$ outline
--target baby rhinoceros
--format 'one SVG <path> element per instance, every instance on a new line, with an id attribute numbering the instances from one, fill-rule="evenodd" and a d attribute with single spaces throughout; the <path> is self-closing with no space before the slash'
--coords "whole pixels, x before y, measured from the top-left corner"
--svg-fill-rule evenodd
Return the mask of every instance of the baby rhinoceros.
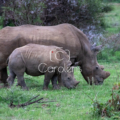
<path id="1" fill-rule="evenodd" d="M 15 77 L 17 76 L 18 82 L 19 85 L 24 89 L 28 89 L 26 85 L 23 77 L 25 72 L 29 75 L 34 76 L 45 75 L 43 89 L 48 89 L 48 86 L 51 79 L 54 88 L 57 84 L 54 78 L 57 78 L 56 75 L 59 75 L 65 87 L 66 86 L 68 88 L 74 88 L 79 82 L 75 80 L 73 73 L 74 72 L 70 70 L 71 63 L 72 64 L 67 53 L 62 49 L 58 47 L 54 46 L 49 46 L 33 44 L 28 44 L 24 46 L 17 48 L 13 51 L 9 57 L 8 61 L 8 65 L 10 74 L 7 80 L 10 85 L 13 85 Z"/>

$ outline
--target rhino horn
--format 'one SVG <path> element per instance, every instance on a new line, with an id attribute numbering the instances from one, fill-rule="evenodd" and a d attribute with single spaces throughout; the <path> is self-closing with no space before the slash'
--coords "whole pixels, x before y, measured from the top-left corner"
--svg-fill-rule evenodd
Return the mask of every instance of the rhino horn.
<path id="1" fill-rule="evenodd" d="M 75 81 L 75 88 L 79 83 L 81 81 Z"/>

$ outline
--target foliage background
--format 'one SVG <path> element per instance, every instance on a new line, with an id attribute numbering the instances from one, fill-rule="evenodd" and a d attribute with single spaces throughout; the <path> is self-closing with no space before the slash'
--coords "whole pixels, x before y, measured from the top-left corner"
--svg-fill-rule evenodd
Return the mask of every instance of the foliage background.
<path id="1" fill-rule="evenodd" d="M 100 18 L 98 14 L 102 11 L 102 4 L 101 0 L 51 0 L 28 0 L 15 0 L 17 1 L 11 0 L 9 0 L 5 3 L 3 3 L 3 7 L 2 8 L 4 21 L 9 22 L 7 23 L 11 22 L 15 25 L 29 24 L 46 25 L 54 25 L 62 23 L 70 23 L 75 25 L 79 27 L 82 25 L 84 26 L 84 24 L 99 24 L 100 20 Z"/>

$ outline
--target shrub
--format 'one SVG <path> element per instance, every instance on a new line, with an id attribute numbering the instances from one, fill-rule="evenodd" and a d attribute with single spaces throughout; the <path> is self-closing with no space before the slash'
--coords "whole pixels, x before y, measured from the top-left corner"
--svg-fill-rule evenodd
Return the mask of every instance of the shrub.
<path id="1" fill-rule="evenodd" d="M 119 61 L 120 59 L 120 51 L 116 51 L 115 54 L 116 57 Z"/>
<path id="2" fill-rule="evenodd" d="M 114 50 L 112 49 L 110 49 L 106 47 L 97 55 L 98 60 L 103 60 L 110 61 L 111 60 L 112 61 L 117 60 L 116 57 L 112 57 L 114 56 Z"/>
<path id="3" fill-rule="evenodd" d="M 55 19 L 54 20 L 50 22 L 46 23 L 46 25 L 50 24 L 52 25 L 62 23 L 69 23 L 74 24 L 74 25 L 79 27 L 83 26 L 87 24 L 95 24 L 100 22 L 100 21 L 99 17 L 100 18 L 99 14 L 101 11 L 101 0 L 73 0 L 75 1 L 71 0 L 62 0 L 55 2 L 55 0 L 51 1 L 51 4 L 46 4 L 47 8 L 47 15 L 48 17 L 51 13 L 53 16 L 51 17 Z M 53 6 L 57 5 L 56 6 L 56 7 Z M 46 0 L 49 1 L 51 0 Z M 51 9 L 48 9 L 49 8 Z"/>
<path id="4" fill-rule="evenodd" d="M 11 19 L 14 25 L 30 24 L 35 24 L 39 25 L 43 23 L 42 22 L 40 18 L 42 13 L 43 13 L 43 8 L 45 7 L 43 2 L 40 0 L 27 0 L 23 1 L 25 0 L 18 1 L 20 0 L 14 1 L 16 0 L 10 0 L 3 5 L 5 6 L 1 8 L 3 8 L 3 16 L 4 18 L 8 23 Z"/>
<path id="5" fill-rule="evenodd" d="M 109 12 L 113 10 L 114 9 L 112 5 L 108 4 L 103 4 L 102 8 L 102 12 Z"/>
<path id="6" fill-rule="evenodd" d="M 102 4 L 101 0 L 73 0 L 51 0 L 29 0 L 23 1 L 25 0 L 18 1 L 20 0 L 14 1 L 15 0 L 10 0 L 4 5 L 3 10 L 5 20 L 9 20 L 12 19 L 12 22 L 16 25 L 26 24 L 49 25 L 53 25 L 63 23 L 70 23 L 75 25 L 79 27 L 83 26 L 86 24 L 99 24 L 101 20 L 101 16 L 99 14 L 102 10 Z"/>
<path id="7" fill-rule="evenodd" d="M 103 2 L 118 2 L 119 4 L 120 0 L 103 0 Z"/>
<path id="8" fill-rule="evenodd" d="M 120 60 L 120 45 L 119 47 L 120 41 L 120 34 L 117 34 L 113 35 L 107 38 L 101 37 L 103 38 L 99 40 L 100 44 L 103 45 L 103 51 L 100 52 L 100 54 L 98 54 L 98 58 L 100 61 L 100 59 L 109 61 L 113 61 L 116 60 L 116 61 Z"/>
<path id="9" fill-rule="evenodd" d="M 3 26 L 3 17 L 0 16 L 0 30 Z"/>
<path id="10" fill-rule="evenodd" d="M 97 55 L 98 60 L 104 60 L 108 61 L 109 57 L 108 52 L 107 54 L 106 50 L 105 50 L 101 52 Z"/>
<path id="11" fill-rule="evenodd" d="M 93 101 L 93 109 L 92 110 L 94 117 L 110 117 L 115 118 L 116 116 L 115 115 L 119 115 L 120 109 L 120 95 L 119 84 L 116 88 L 116 85 L 115 85 L 112 90 L 111 99 L 110 99 L 105 103 L 101 103 L 97 101 Z M 117 87 L 117 91 L 113 91 L 116 90 Z M 120 118 L 119 116 L 116 117 L 119 118 Z"/>
<path id="12" fill-rule="evenodd" d="M 93 103 L 93 113 L 94 117 L 101 117 L 99 116 L 104 117 L 111 117 L 112 115 L 112 110 L 113 110 L 110 106 L 106 104 L 100 103 L 96 101 L 96 102 Z"/>

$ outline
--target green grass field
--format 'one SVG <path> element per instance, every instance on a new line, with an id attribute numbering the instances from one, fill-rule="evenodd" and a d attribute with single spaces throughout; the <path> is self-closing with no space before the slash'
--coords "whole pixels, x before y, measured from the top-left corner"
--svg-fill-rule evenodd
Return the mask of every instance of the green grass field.
<path id="1" fill-rule="evenodd" d="M 49 90 L 45 91 L 42 90 L 44 76 L 38 77 L 33 77 L 25 75 L 26 81 L 27 86 L 29 87 L 29 91 L 24 91 L 21 89 L 17 87 L 13 87 L 10 89 L 6 89 L 4 88 L 0 90 L 0 120 L 74 120 L 97 120 L 98 118 L 93 117 L 92 114 L 93 103 L 91 99 L 88 96 L 95 100 L 96 98 L 99 102 L 106 103 L 111 97 L 111 91 L 114 84 L 120 82 L 120 78 L 118 76 L 120 73 L 120 63 L 114 63 L 116 64 L 104 62 L 100 63 L 105 66 L 105 70 L 110 71 L 111 75 L 109 78 L 105 80 L 103 85 L 97 86 L 92 86 L 88 85 L 84 79 L 82 77 L 79 71 L 75 69 L 75 78 L 80 82 L 76 89 L 68 90 L 70 89 L 64 88 L 64 87 L 59 90 L 52 90 L 52 86 L 50 83 L 49 88 Z M 9 98 L 11 95 L 20 101 L 20 103 L 28 101 L 31 98 L 39 94 L 41 98 L 42 96 L 44 99 L 44 101 L 55 101 L 53 102 L 41 103 L 37 103 L 27 106 L 23 108 L 11 108 L 8 106 L 9 102 L 9 100 L 5 100 L 2 98 Z M 111 118 L 103 118 L 105 117 L 99 119 L 109 120 Z M 19 104 L 16 101 L 15 104 Z"/>

